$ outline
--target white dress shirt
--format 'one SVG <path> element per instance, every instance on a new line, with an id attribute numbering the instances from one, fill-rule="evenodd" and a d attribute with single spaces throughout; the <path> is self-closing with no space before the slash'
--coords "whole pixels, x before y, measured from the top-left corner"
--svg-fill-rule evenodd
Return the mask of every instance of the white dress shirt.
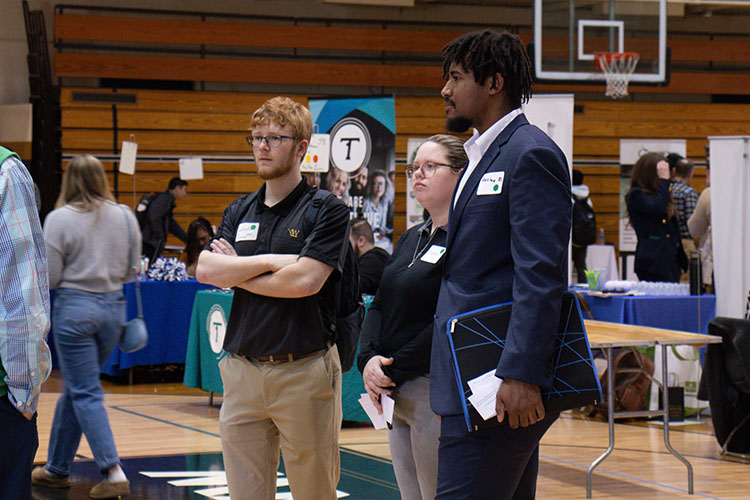
<path id="1" fill-rule="evenodd" d="M 490 146 L 504 129 L 522 112 L 521 108 L 516 108 L 501 118 L 496 122 L 480 136 L 475 128 L 471 138 L 464 143 L 464 148 L 468 157 L 469 163 L 460 180 L 453 202 L 454 209 L 461 193 L 470 176 Z"/>

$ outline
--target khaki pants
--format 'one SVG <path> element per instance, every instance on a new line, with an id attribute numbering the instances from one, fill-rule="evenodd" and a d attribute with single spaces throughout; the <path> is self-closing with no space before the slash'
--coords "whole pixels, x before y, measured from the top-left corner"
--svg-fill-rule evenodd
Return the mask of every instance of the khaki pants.
<path id="1" fill-rule="evenodd" d="M 229 354 L 219 364 L 224 387 L 224 396 L 219 419 L 223 456 L 231 500 L 275 500 L 276 486 L 280 447 L 283 454 L 285 468 L 294 500 L 335 500 L 340 470 L 338 440 L 342 420 L 341 397 L 341 368 L 337 350 L 334 346 L 319 355 L 284 363 L 270 363 L 252 362 L 240 356 Z"/>

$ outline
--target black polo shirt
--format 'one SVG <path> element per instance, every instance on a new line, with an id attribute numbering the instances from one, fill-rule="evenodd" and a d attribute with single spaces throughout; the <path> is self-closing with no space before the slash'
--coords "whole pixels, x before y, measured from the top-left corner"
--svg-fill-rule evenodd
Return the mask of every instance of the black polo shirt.
<path id="1" fill-rule="evenodd" d="M 309 234 L 303 234 L 302 222 L 315 190 L 303 180 L 284 200 L 271 207 L 264 205 L 266 185 L 261 186 L 254 199 L 247 195 L 232 202 L 225 211 L 216 238 L 225 238 L 241 257 L 272 253 L 294 254 L 315 259 L 335 268 L 317 295 L 299 298 L 277 298 L 258 295 L 236 287 L 224 342 L 225 351 L 250 357 L 277 354 L 301 354 L 325 347 L 327 341 L 333 337 L 330 327 L 335 317 L 336 286 L 342 272 L 349 214 L 348 209 L 343 202 L 332 196 L 326 199 Z"/>
<path id="2" fill-rule="evenodd" d="M 445 248 L 447 237 L 445 229 L 441 227 L 431 234 L 431 224 L 426 223 L 420 227 L 416 226 L 402 234 L 392 255 L 385 266 L 377 293 L 369 309 L 362 328 L 358 361 L 358 368 L 362 371 L 369 360 L 376 355 L 394 358 L 393 364 L 383 367 L 383 372 L 398 385 L 418 376 L 429 373 L 434 318 L 442 277 L 444 257 L 440 250 Z"/>

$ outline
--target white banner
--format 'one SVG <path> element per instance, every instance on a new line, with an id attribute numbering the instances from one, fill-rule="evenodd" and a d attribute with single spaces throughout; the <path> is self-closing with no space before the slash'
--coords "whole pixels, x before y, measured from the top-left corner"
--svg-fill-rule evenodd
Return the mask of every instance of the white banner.
<path id="1" fill-rule="evenodd" d="M 569 167 L 572 172 L 573 146 L 574 94 L 536 94 L 521 108 L 530 123 L 535 125 L 545 132 L 564 152 Z"/>
<path id="2" fill-rule="evenodd" d="M 716 292 L 716 315 L 737 318 L 744 318 L 746 309 L 746 302 L 750 286 L 750 137 L 709 137 L 711 166 L 711 223 L 714 270 L 714 284 Z"/>
<path id="3" fill-rule="evenodd" d="M 565 155 L 572 180 L 573 158 L 573 132 L 574 110 L 574 94 L 536 94 L 521 108 L 531 124 L 535 125 L 543 131 L 558 145 Z M 568 261 L 568 283 L 577 283 L 577 278 L 572 259 L 571 240 L 569 240 Z"/>

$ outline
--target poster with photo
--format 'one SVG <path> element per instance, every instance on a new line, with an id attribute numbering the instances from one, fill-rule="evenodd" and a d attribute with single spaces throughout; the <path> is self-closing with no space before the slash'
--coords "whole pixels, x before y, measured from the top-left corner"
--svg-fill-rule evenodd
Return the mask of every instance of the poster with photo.
<path id="1" fill-rule="evenodd" d="M 328 134 L 330 138 L 329 171 L 320 174 L 320 185 L 344 201 L 350 208 L 352 218 L 365 218 L 372 226 L 376 245 L 392 252 L 395 164 L 395 109 L 393 97 L 361 97 L 357 98 L 345 98 L 309 99 L 309 108 L 312 114 L 314 125 L 321 134 Z"/>
<path id="2" fill-rule="evenodd" d="M 413 190 L 411 180 L 407 176 L 406 181 L 406 229 L 424 223 L 424 208 L 416 198 Z M 407 164 L 413 163 L 419 148 L 427 139 L 425 138 L 407 138 Z"/>

